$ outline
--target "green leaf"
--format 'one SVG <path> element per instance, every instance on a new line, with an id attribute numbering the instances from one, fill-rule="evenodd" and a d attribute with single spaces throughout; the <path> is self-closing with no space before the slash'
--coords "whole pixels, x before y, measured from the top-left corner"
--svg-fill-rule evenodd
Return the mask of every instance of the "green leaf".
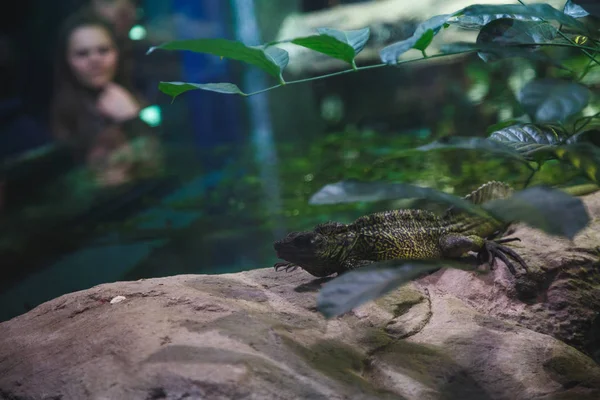
<path id="1" fill-rule="evenodd" d="M 600 5 L 597 0 L 568 0 L 564 7 L 563 12 L 568 15 L 575 18 L 581 18 L 590 15 L 597 17 L 600 17 Z"/>
<path id="2" fill-rule="evenodd" d="M 410 38 L 387 46 L 380 51 L 380 57 L 382 61 L 387 64 L 396 64 L 400 56 L 412 48 L 416 48 L 424 52 L 425 48 L 432 42 L 428 39 L 430 35 L 432 39 L 439 32 L 451 15 L 448 14 L 435 16 L 417 26 L 415 33 Z"/>
<path id="3" fill-rule="evenodd" d="M 580 18 L 588 16 L 589 14 L 583 7 L 579 5 L 574 3 L 572 0 L 568 0 L 565 4 L 563 11 L 565 14 L 570 16 L 574 18 Z"/>
<path id="4" fill-rule="evenodd" d="M 466 137 L 453 136 L 449 137 L 446 137 L 417 148 L 414 150 L 421 151 L 446 150 L 454 150 L 458 149 L 484 151 L 497 154 L 523 163 L 527 163 L 527 160 L 520 155 L 517 151 L 503 143 L 488 140 L 484 138 L 474 137 Z"/>
<path id="5" fill-rule="evenodd" d="M 473 14 L 467 15 L 463 14 L 463 10 L 460 10 L 451 17 L 447 22 L 453 25 L 456 25 L 464 29 L 479 30 L 484 26 L 495 20 L 502 19 L 507 19 L 523 21 L 534 21 L 541 22 L 542 19 L 534 15 L 525 15 L 505 13 L 491 14 L 483 13 L 485 14 Z"/>
<path id="6" fill-rule="evenodd" d="M 318 29 L 319 35 L 298 38 L 291 40 L 291 43 L 302 46 L 321 53 L 347 62 L 355 68 L 355 58 L 364 47 L 370 36 L 370 28 L 364 28 L 359 30 L 343 31 L 326 28 Z"/>
<path id="7" fill-rule="evenodd" d="M 587 130 L 578 132 L 579 133 L 573 135 L 566 140 L 566 144 L 584 143 L 591 144 L 595 146 L 600 147 L 600 130 L 596 128 Z"/>
<path id="8" fill-rule="evenodd" d="M 600 149 L 594 145 L 583 143 L 577 143 L 559 147 L 554 150 L 556 155 L 559 159 L 572 165 L 581 171 L 583 174 L 596 183 L 600 183 Z"/>
<path id="9" fill-rule="evenodd" d="M 510 120 L 503 121 L 492 125 L 487 128 L 486 133 L 489 135 L 499 130 L 506 128 L 510 126 L 516 125 L 521 123 L 521 121 L 517 119 L 512 119 Z"/>
<path id="10" fill-rule="evenodd" d="M 517 16 L 521 19 L 538 19 L 553 20 L 558 22 L 563 25 L 582 31 L 586 31 L 585 25 L 576 19 L 560 11 L 545 3 L 537 3 L 528 5 L 514 4 L 490 5 L 471 5 L 454 14 L 460 20 L 461 16 L 472 17 L 482 17 L 488 19 L 487 23 L 496 18 L 493 16 L 502 16 L 506 17 Z"/>
<path id="11" fill-rule="evenodd" d="M 476 44 L 495 44 L 502 47 L 517 44 L 549 43 L 555 38 L 557 31 L 552 25 L 543 22 L 514 20 L 509 18 L 501 18 L 490 22 L 482 28 L 477 37 Z M 479 57 L 486 62 L 494 61 L 500 58 L 496 52 L 489 53 L 483 52 L 478 52 Z M 539 48 L 539 46 L 533 46 L 529 47 L 521 47 L 516 51 L 533 51 Z M 510 55 L 510 51 L 506 51 L 503 58 L 508 54 Z M 516 50 L 512 46 L 510 50 Z"/>
<path id="12" fill-rule="evenodd" d="M 518 221 L 526 223 L 530 226 L 544 231 L 549 234 L 563 236 L 572 240 L 576 234 L 588 225 L 590 218 L 582 200 L 568 194 L 563 191 L 542 186 L 536 186 L 516 192 L 509 198 L 485 202 L 482 207 L 501 220 L 508 221 Z"/>
<path id="13" fill-rule="evenodd" d="M 285 83 L 282 76 L 283 71 L 289 62 L 289 54 L 284 50 L 280 48 L 273 46 L 269 47 L 260 46 L 258 47 L 253 47 L 263 52 L 265 56 L 271 63 L 274 67 L 272 72 L 268 72 L 271 68 L 269 65 L 269 70 L 262 68 L 266 71 L 272 75 L 278 78 L 280 83 Z M 277 70 L 279 74 L 277 77 L 275 74 Z"/>
<path id="14" fill-rule="evenodd" d="M 524 86 L 518 96 L 519 101 L 527 113 L 535 120 L 539 122 L 552 122 L 563 121 L 568 117 L 579 112 L 585 108 L 590 100 L 591 94 L 590 90 L 582 84 L 570 81 L 548 78 L 532 80 Z"/>
<path id="15" fill-rule="evenodd" d="M 538 17 L 524 17 L 516 15 L 502 14 L 498 14 L 496 15 L 466 16 L 462 15 L 449 20 L 452 25 L 456 25 L 463 29 L 476 30 L 480 30 L 484 26 L 497 19 L 507 18 L 515 20 L 528 21 L 541 21 Z"/>
<path id="16" fill-rule="evenodd" d="M 439 261 L 392 260 L 377 263 L 347 272 L 325 284 L 319 293 L 317 300 L 317 309 L 327 318 L 339 316 L 367 302 L 378 298 L 404 284 L 445 266 L 450 265 L 463 269 L 468 269 L 468 265 L 463 265 L 455 262 Z"/>
<path id="17" fill-rule="evenodd" d="M 430 45 L 434 37 L 434 32 L 432 29 L 428 29 L 417 41 L 413 47 L 418 50 L 423 51 Z"/>
<path id="18" fill-rule="evenodd" d="M 230 83 L 214 83 L 200 84 L 181 82 L 159 82 L 159 90 L 168 95 L 174 98 L 183 93 L 193 90 L 198 90 L 198 89 L 228 94 L 238 94 L 244 96 L 248 95 L 240 90 L 237 85 Z"/>
<path id="19" fill-rule="evenodd" d="M 282 73 L 289 61 L 289 54 L 284 50 L 273 46 L 266 48 L 251 46 L 247 46 L 240 42 L 223 39 L 189 39 L 169 42 L 158 46 L 152 47 L 148 50 L 148 54 L 158 49 L 169 50 L 179 50 L 210 54 L 235 60 L 242 61 L 260 68 L 275 77 L 279 79 L 280 83 L 284 83 Z"/>
<path id="20" fill-rule="evenodd" d="M 358 202 L 368 202 L 411 198 L 412 199 L 423 199 L 456 207 L 475 214 L 485 216 L 481 209 L 470 202 L 459 197 L 430 188 L 403 183 L 371 182 L 364 182 L 348 180 L 326 185 L 322 188 L 310 198 L 309 203 L 313 205 L 334 204 Z"/>
<path id="21" fill-rule="evenodd" d="M 558 127 L 550 125 L 520 124 L 516 124 L 498 130 L 490 135 L 489 140 L 501 143 L 512 148 L 522 155 L 525 159 L 538 162 L 556 158 L 555 151 L 556 146 L 565 142 L 568 136 L 563 130 Z"/>

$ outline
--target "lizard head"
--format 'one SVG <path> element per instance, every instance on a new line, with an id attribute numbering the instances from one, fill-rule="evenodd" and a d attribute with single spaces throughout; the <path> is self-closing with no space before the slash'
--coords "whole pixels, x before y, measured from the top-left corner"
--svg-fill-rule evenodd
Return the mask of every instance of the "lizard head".
<path id="1" fill-rule="evenodd" d="M 326 276 L 331 274 L 331 267 L 337 264 L 339 249 L 328 236 L 322 233 L 313 231 L 305 231 L 303 232 L 293 232 L 288 234 L 284 239 L 274 242 L 274 248 L 277 254 L 277 257 L 302 268 L 308 272 L 316 276 Z"/>
<path id="2" fill-rule="evenodd" d="M 331 221 L 317 225 L 313 231 L 291 232 L 283 239 L 274 243 L 274 247 L 278 257 L 287 263 L 277 263 L 274 269 L 284 268 L 287 272 L 300 267 L 314 276 L 323 277 L 340 272 L 341 260 L 350 247 L 352 234 L 347 225 L 337 222 Z"/>
<path id="3" fill-rule="evenodd" d="M 297 264 L 301 266 L 308 264 L 318 263 L 321 258 L 321 254 L 324 249 L 326 241 L 324 236 L 318 233 L 308 231 L 306 232 L 293 232 L 288 234 L 284 239 L 274 242 L 274 247 L 278 258 Z"/>

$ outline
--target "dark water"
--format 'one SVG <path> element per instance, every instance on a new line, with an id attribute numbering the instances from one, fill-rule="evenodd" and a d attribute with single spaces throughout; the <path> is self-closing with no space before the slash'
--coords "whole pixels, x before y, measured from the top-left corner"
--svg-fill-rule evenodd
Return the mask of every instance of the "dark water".
<path id="1" fill-rule="evenodd" d="M 271 209 L 261 184 L 259 169 L 251 157 L 252 149 L 227 146 L 221 150 L 207 150 L 215 156 L 227 161 L 218 168 L 205 166 L 190 160 L 176 162 L 184 167 L 169 169 L 167 176 L 113 189 L 99 189 L 90 184 L 88 177 L 76 168 L 67 169 L 56 179 L 34 183 L 36 190 L 21 190 L 13 184 L 12 199 L 0 222 L 0 320 L 7 320 L 58 296 L 104 283 L 183 274 L 209 274 L 234 272 L 272 266 L 277 261 L 271 244 L 288 230 L 306 229 L 315 224 L 338 216 L 307 205 L 307 197 L 316 187 L 303 179 L 317 163 L 306 162 L 307 154 L 293 146 L 282 149 L 289 162 L 274 172 L 287 178 L 282 197 L 286 209 L 281 214 Z M 358 216 L 361 210 L 351 211 L 337 215 L 347 221 Z"/>
<path id="2" fill-rule="evenodd" d="M 269 231 L 241 226 L 236 230 L 223 230 L 219 225 L 205 226 L 201 211 L 176 210 L 160 206 L 184 197 L 201 195 L 220 177 L 217 172 L 200 177 L 174 189 L 153 206 L 134 210 L 126 215 L 130 220 L 139 221 L 132 227 L 115 226 L 115 230 L 108 229 L 100 234 L 88 234 L 83 242 L 74 243 L 77 248 L 69 250 L 65 245 L 65 251 L 44 251 L 44 243 L 28 243 L 15 260 L 21 265 L 4 265 L 2 269 L 3 281 L 0 297 L 0 320 L 5 320 L 21 313 L 34 306 L 63 294 L 88 288 L 101 283 L 188 273 L 215 273 L 232 272 L 264 266 L 273 258 L 270 249 L 271 235 Z M 54 238 L 59 244 L 77 239 L 74 231 L 63 231 Z M 225 213 L 217 218 L 221 226 L 236 225 Z M 4 238 L 10 233 L 5 229 Z"/>

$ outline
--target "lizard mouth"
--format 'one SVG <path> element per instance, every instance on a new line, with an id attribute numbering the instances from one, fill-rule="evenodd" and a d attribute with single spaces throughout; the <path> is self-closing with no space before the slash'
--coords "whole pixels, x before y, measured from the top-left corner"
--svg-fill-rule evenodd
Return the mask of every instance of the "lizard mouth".
<path id="1" fill-rule="evenodd" d="M 278 258 L 281 258 L 281 251 L 283 246 L 283 242 L 281 241 L 275 241 L 273 245 L 275 251 Z"/>
<path id="2" fill-rule="evenodd" d="M 297 263 L 310 262 L 314 259 L 314 255 L 311 241 L 312 237 L 312 232 L 293 232 L 288 234 L 285 238 L 278 240 L 273 243 L 273 247 L 276 253 L 278 258 L 291 262 Z"/>
<path id="3" fill-rule="evenodd" d="M 291 243 L 285 240 L 282 240 L 274 242 L 273 246 L 277 256 L 277 258 L 290 262 L 300 262 L 300 260 L 304 258 L 303 256 L 304 252 L 299 249 Z"/>

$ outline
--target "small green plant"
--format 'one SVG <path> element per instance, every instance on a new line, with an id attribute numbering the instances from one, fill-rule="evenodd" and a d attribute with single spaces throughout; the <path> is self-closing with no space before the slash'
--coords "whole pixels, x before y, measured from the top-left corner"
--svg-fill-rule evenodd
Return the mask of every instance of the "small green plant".
<path id="1" fill-rule="evenodd" d="M 593 93 L 586 81 L 587 75 L 600 65 L 598 33 L 589 22 L 600 15 L 600 11 L 594 1 L 568 0 L 561 11 L 542 3 L 532 4 L 472 5 L 451 14 L 434 16 L 418 26 L 410 38 L 387 46 L 380 51 L 381 64 L 358 67 L 355 59 L 369 39 L 369 28 L 349 31 L 322 28 L 314 35 L 285 41 L 346 62 L 350 68 L 332 74 L 286 82 L 282 75 L 289 61 L 288 52 L 276 46 L 282 42 L 272 42 L 259 46 L 247 46 L 239 42 L 222 39 L 200 39 L 170 42 L 150 49 L 183 50 L 206 53 L 241 61 L 260 68 L 277 79 L 279 84 L 253 93 L 245 93 L 234 83 L 206 83 L 160 82 L 159 89 L 174 98 L 190 90 L 205 90 L 228 94 L 250 96 L 284 86 L 369 69 L 380 68 L 460 54 L 475 53 L 487 64 L 511 58 L 524 58 L 556 70 L 555 76 L 532 79 L 519 90 L 516 100 L 524 114 L 517 119 L 504 120 L 490 127 L 487 137 L 451 136 L 409 149 L 399 149 L 378 159 L 374 166 L 388 165 L 417 153 L 450 150 L 467 150 L 482 154 L 498 155 L 529 170 L 522 189 L 510 198 L 476 206 L 448 193 L 398 182 L 398 176 L 380 176 L 384 181 L 359 182 L 342 178 L 337 183 L 326 184 L 310 198 L 309 204 L 334 204 L 418 198 L 458 207 L 468 212 L 490 214 L 504 221 L 520 220 L 549 233 L 571 238 L 588 224 L 589 218 L 580 200 L 561 191 L 538 186 L 528 187 L 535 175 L 549 161 L 563 163 L 595 183 L 600 179 L 600 151 L 596 145 L 597 135 L 595 125 L 600 116 L 600 112 L 595 110 Z M 439 262 L 396 260 L 349 272 L 327 284 L 319 296 L 318 307 L 328 317 L 339 315 L 367 301 L 371 300 L 428 271 L 440 267 Z M 439 53 L 431 55 L 427 53 L 434 37 L 445 29 L 464 28 L 478 30 L 475 43 L 453 43 L 442 46 Z M 581 66 L 569 62 L 573 51 L 583 54 L 587 61 Z M 418 50 L 422 56 L 412 59 L 399 59 L 411 49 Z M 563 50 L 560 56 L 549 54 L 549 50 Z M 444 266 L 462 267 L 444 262 Z"/>

